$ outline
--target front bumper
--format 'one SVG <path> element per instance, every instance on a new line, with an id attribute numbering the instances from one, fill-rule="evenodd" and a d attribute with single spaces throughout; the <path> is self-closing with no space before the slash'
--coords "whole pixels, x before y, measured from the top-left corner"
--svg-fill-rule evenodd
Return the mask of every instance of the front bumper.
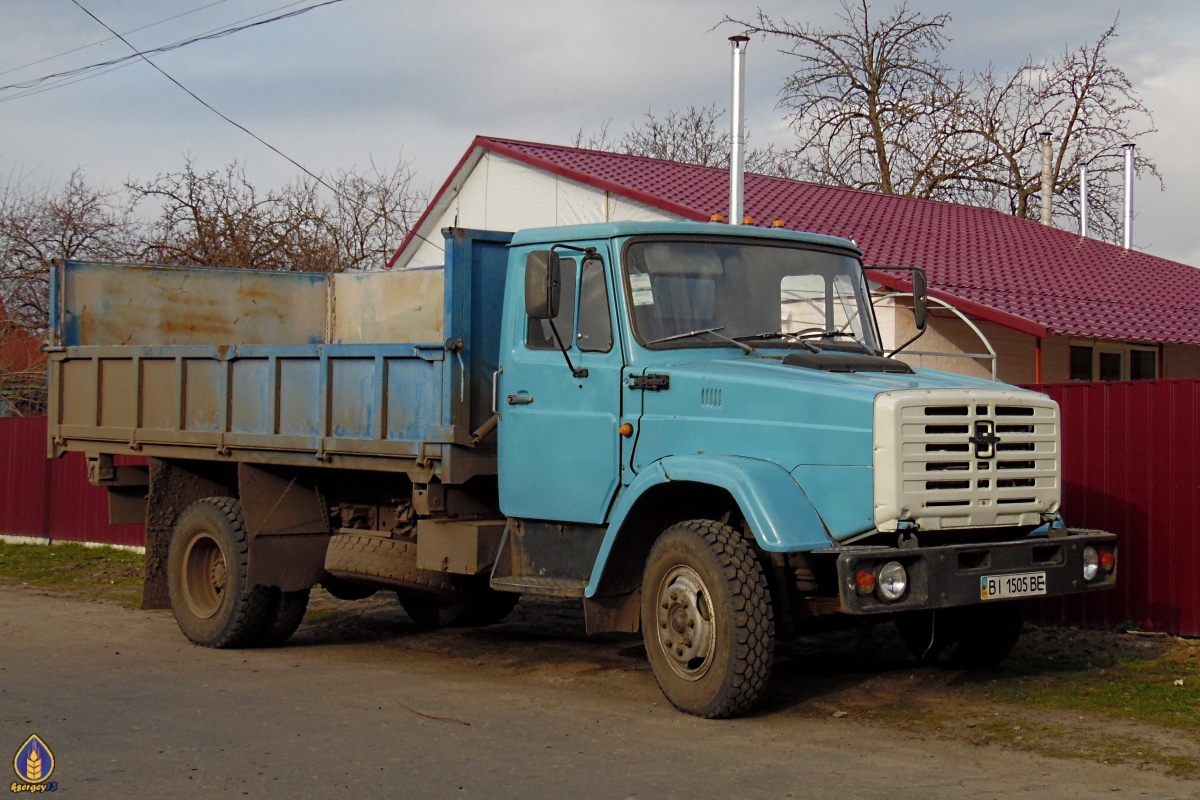
<path id="1" fill-rule="evenodd" d="M 1067 530 L 1065 535 L 1033 538 L 1012 542 L 904 548 L 868 547 L 822 551 L 837 556 L 837 574 L 841 612 L 859 615 L 962 606 L 991 602 L 982 598 L 981 578 L 1027 573 L 1045 573 L 1045 597 L 1062 596 L 1112 588 L 1116 583 L 1117 564 L 1109 571 L 1101 568 L 1094 581 L 1085 581 L 1083 574 L 1083 549 L 1088 546 L 1117 555 L 1117 538 L 1115 534 L 1096 531 Z M 861 570 L 874 571 L 889 561 L 900 562 L 908 573 L 908 586 L 902 597 L 894 602 L 885 602 L 875 593 L 859 595 L 854 577 Z"/>

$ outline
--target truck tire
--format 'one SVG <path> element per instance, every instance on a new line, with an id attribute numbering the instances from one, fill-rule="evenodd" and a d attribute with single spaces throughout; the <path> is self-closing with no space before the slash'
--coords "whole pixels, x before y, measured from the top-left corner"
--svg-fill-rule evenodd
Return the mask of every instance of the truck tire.
<path id="1" fill-rule="evenodd" d="M 271 614 L 269 614 L 270 624 L 260 637 L 259 646 L 272 647 L 282 645 L 295 633 L 305 616 L 310 595 L 310 590 L 283 592 L 272 587 Z"/>
<path id="2" fill-rule="evenodd" d="M 897 617 L 895 623 L 902 640 L 907 648 L 920 662 L 933 663 L 947 653 L 947 664 L 958 669 L 979 670 L 992 669 L 1010 655 L 1021 635 L 1024 618 L 1024 603 L 1018 600 L 946 609 L 905 613 Z"/>
<path id="3" fill-rule="evenodd" d="M 448 603 L 420 595 L 414 595 L 401 592 L 397 594 L 399 602 L 407 614 L 418 626 L 430 628 L 451 627 L 482 627 L 500 622 L 514 609 L 519 599 L 519 594 L 493 590 L 485 585 L 474 589 L 471 597 L 463 603 Z"/>
<path id="4" fill-rule="evenodd" d="M 466 602 L 468 577 L 431 570 L 420 569 L 416 565 L 416 546 L 414 542 L 367 534 L 338 534 L 331 537 L 326 551 L 325 570 L 335 577 L 380 588 L 389 588 L 408 595 L 420 595 L 447 602 Z"/>
<path id="5" fill-rule="evenodd" d="M 768 683 L 773 660 L 774 638 L 773 612 L 767 579 L 742 534 L 730 526 L 712 520 L 693 520 L 672 526 L 659 536 L 651 551 L 644 570 L 641 611 L 641 624 L 646 650 L 653 672 L 665 696 L 679 711 L 705 718 L 725 718 L 745 713 L 756 704 Z"/>
<path id="6" fill-rule="evenodd" d="M 272 587 L 247 585 L 248 537 L 238 500 L 230 497 L 211 497 L 194 502 L 180 516 L 173 532 L 168 555 L 168 587 L 171 606 L 180 629 L 194 643 L 208 647 L 223 648 L 249 646 L 259 642 L 275 618 Z"/>

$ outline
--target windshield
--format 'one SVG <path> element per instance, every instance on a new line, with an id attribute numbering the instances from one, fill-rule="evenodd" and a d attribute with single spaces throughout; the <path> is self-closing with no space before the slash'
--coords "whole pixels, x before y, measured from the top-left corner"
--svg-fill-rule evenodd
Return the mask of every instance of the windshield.
<path id="1" fill-rule="evenodd" d="M 880 350 L 862 270 L 856 257 L 786 244 L 691 240 L 635 240 L 626 247 L 625 264 L 636 335 L 643 344 L 654 347 L 732 346 L 727 339 L 759 339 L 754 346 L 792 346 L 796 341 L 784 334 L 799 335 L 820 346 L 854 347 L 856 342 L 874 352 Z"/>

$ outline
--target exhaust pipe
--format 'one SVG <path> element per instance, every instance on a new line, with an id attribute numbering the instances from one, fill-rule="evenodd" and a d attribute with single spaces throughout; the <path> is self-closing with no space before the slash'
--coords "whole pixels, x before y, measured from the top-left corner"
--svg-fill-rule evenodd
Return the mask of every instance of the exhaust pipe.
<path id="1" fill-rule="evenodd" d="M 744 126 L 745 54 L 748 45 L 749 37 L 742 35 L 729 37 L 732 47 L 732 92 L 731 125 L 730 184 L 729 224 L 738 225 L 742 223 L 743 217 L 744 165 L 745 151 Z"/>
<path id="2" fill-rule="evenodd" d="M 1130 249 L 1132 245 L 1134 173 L 1134 154 L 1135 144 L 1131 142 L 1123 145 L 1125 152 L 1125 193 L 1124 216 L 1124 249 Z"/>
<path id="3" fill-rule="evenodd" d="M 1052 160 L 1051 131 L 1045 131 L 1040 134 L 1042 141 L 1041 207 L 1041 224 L 1049 227 L 1052 223 L 1053 207 L 1052 209 L 1053 193 Z"/>
<path id="4" fill-rule="evenodd" d="M 1083 164 L 1080 168 L 1080 235 L 1085 238 L 1088 236 L 1088 209 L 1087 186 L 1087 165 Z"/>

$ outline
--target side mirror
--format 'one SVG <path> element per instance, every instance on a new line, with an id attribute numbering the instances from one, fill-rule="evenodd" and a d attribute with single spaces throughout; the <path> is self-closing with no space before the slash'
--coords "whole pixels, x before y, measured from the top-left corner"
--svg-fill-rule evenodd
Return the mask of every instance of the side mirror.
<path id="1" fill-rule="evenodd" d="M 553 319 L 558 315 L 561 292 L 561 276 L 559 256 L 551 250 L 535 250 L 527 255 L 525 277 L 525 304 L 527 316 L 533 319 Z"/>
<path id="2" fill-rule="evenodd" d="M 915 322 L 917 330 L 922 332 L 926 329 L 928 320 L 928 308 L 927 277 L 922 269 L 913 269 L 913 289 Z"/>

